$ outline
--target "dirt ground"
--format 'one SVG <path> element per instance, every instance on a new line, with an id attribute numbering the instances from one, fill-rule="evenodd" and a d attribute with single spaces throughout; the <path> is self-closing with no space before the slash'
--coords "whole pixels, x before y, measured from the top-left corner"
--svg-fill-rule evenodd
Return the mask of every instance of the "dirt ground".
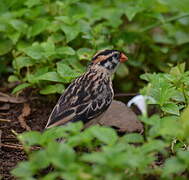
<path id="1" fill-rule="evenodd" d="M 10 174 L 10 170 L 16 166 L 18 162 L 26 159 L 26 155 L 19 145 L 19 143 L 17 139 L 16 140 L 15 132 L 20 133 L 26 131 L 29 127 L 29 129 L 34 130 L 41 131 L 44 127 L 47 121 L 49 115 L 54 105 L 54 103 L 47 103 L 45 99 L 40 97 L 38 97 L 23 103 L 8 103 L 10 102 L 4 103 L 0 103 L 0 126 L 1 136 L 0 159 L 0 177 L 4 180 L 11 180 L 16 179 Z M 23 118 L 23 120 L 25 124 L 23 124 L 22 120 Z M 24 125 L 28 125 L 25 128 Z M 23 114 L 26 113 L 25 115 Z"/>

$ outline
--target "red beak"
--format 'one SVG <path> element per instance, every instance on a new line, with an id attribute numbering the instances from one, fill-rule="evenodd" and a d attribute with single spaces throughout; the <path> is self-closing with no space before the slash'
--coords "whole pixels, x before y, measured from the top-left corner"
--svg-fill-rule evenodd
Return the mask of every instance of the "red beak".
<path id="1" fill-rule="evenodd" d="M 128 57 L 123 53 L 121 53 L 120 60 L 121 64 L 122 63 L 128 60 Z"/>

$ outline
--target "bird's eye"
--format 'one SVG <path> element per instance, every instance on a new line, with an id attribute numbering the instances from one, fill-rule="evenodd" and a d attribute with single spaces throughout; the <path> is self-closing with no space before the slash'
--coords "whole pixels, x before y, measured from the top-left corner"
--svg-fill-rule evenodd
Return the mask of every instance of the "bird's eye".
<path id="1" fill-rule="evenodd" d="M 120 56 L 119 54 L 115 54 L 114 56 L 117 60 Z"/>

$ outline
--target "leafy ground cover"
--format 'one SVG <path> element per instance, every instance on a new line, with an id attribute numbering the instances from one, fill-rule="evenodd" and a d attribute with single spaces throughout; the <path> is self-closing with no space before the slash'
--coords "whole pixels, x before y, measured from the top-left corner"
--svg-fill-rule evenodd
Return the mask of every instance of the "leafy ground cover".
<path id="1" fill-rule="evenodd" d="M 48 94 L 62 93 L 67 85 L 76 77 L 83 73 L 92 55 L 99 49 L 110 48 L 118 49 L 126 52 L 129 58 L 128 63 L 120 66 L 114 78 L 114 87 L 116 92 L 137 92 L 153 98 L 153 102 L 148 101 L 149 107 L 153 104 L 157 110 L 153 115 L 145 114 L 138 116 L 144 125 L 144 134 L 132 133 L 119 136 L 113 128 L 95 126 L 82 131 L 82 123 L 70 124 L 63 128 L 55 128 L 41 133 L 37 131 L 30 131 L 18 135 L 18 139 L 22 142 L 25 152 L 23 159 L 27 160 L 20 163 L 11 173 L 20 179 L 54 179 L 59 178 L 68 179 L 147 179 L 151 178 L 160 179 L 189 179 L 189 172 L 189 118 L 189 73 L 188 69 L 189 37 L 189 0 L 180 1 L 174 0 L 102 0 L 98 1 L 78 0 L 54 0 L 16 0 L 12 1 L 0 0 L 0 68 L 1 82 L 5 84 L 7 78 L 13 94 L 18 94 L 31 87 L 31 94 L 39 93 L 48 96 L 49 100 L 53 97 Z M 0 121 L 0 126 L 8 130 L 13 126 L 8 126 Z M 55 140 L 61 137 L 66 139 L 64 143 L 59 143 Z M 34 130 L 42 130 L 42 126 L 38 127 L 33 125 Z M 25 131 L 15 126 L 19 133 Z M 33 151 L 36 145 L 42 148 Z M 12 118 L 11 122 L 16 123 Z M 20 110 L 14 112 L 20 113 Z"/>

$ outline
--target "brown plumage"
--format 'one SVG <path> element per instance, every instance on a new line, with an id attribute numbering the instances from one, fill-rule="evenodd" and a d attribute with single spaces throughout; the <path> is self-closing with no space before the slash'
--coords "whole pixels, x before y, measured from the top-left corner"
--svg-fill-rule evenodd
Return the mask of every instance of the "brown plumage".
<path id="1" fill-rule="evenodd" d="M 53 110 L 49 118 L 46 128 L 52 127 L 65 124 L 69 122 L 75 122 L 80 120 L 86 123 L 93 119 L 98 117 L 104 112 L 105 112 L 110 105 L 112 101 L 114 95 L 112 85 L 111 76 L 120 62 L 123 62 L 127 60 L 127 57 L 122 53 L 116 50 L 105 50 L 101 51 L 94 56 L 91 63 L 88 68 L 87 72 L 73 81 L 64 92 L 61 96 Z"/>

